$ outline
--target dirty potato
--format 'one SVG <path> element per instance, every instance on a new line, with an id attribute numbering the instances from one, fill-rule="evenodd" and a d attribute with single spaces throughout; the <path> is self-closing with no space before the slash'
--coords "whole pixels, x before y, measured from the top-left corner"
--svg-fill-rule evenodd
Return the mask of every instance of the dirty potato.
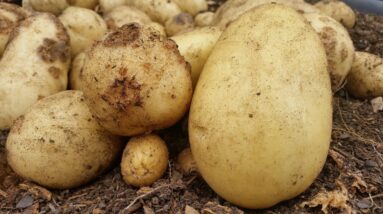
<path id="1" fill-rule="evenodd" d="M 331 17 L 337 21 L 341 23 L 346 27 L 348 28 L 352 28 L 355 24 L 356 20 L 356 16 L 354 11 L 346 4 L 342 1 L 336 0 L 322 0 L 315 4 L 315 8 L 316 7 L 323 13 Z"/>
<path id="2" fill-rule="evenodd" d="M 190 148 L 186 148 L 180 153 L 179 154 L 176 161 L 176 168 L 183 173 L 183 174 L 188 175 L 194 172 L 196 172 L 198 171 L 197 166 L 194 159 Z"/>
<path id="3" fill-rule="evenodd" d="M 165 25 L 166 32 L 168 36 L 172 36 L 177 34 L 180 33 L 191 30 L 194 28 L 194 20 L 192 15 L 187 13 L 181 13 L 177 15 L 168 20 Z"/>
<path id="4" fill-rule="evenodd" d="M 149 0 L 126 0 L 126 4 L 132 6 L 133 6 L 144 12 L 150 17 L 152 21 L 158 22 L 161 24 L 165 24 L 167 20 L 173 17 L 182 12 L 178 5 L 173 2 L 174 1 L 164 0 L 155 0 L 157 1 Z"/>
<path id="5" fill-rule="evenodd" d="M 102 126 L 111 132 L 119 135 L 130 136 L 145 133 L 152 130 L 158 130 L 171 126 L 181 119 L 188 109 L 192 92 L 192 86 L 190 74 L 190 67 L 180 54 L 175 43 L 171 40 L 160 36 L 158 32 L 151 28 L 147 28 L 136 24 L 125 25 L 109 34 L 101 41 L 96 43 L 88 52 L 81 79 L 83 85 L 82 90 L 89 106 L 92 106 L 91 110 Z"/>

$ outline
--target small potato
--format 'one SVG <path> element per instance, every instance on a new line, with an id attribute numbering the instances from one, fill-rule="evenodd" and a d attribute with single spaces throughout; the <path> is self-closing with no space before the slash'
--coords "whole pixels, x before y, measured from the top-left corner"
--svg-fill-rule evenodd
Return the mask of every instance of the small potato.
<path id="1" fill-rule="evenodd" d="M 27 10 L 29 11 L 33 11 L 33 8 L 30 2 L 32 0 L 22 0 L 22 7 Z"/>
<path id="2" fill-rule="evenodd" d="M 178 5 L 173 2 L 174 1 L 164 0 L 155 0 L 157 1 L 149 0 L 126 0 L 126 4 L 132 6 L 133 6 L 146 13 L 150 17 L 152 21 L 158 22 L 162 24 L 165 24 L 167 20 L 173 17 L 182 12 Z"/>
<path id="3" fill-rule="evenodd" d="M 176 163 L 176 166 L 182 173 L 187 175 L 198 171 L 196 163 L 191 152 L 191 150 L 190 148 L 186 148 L 178 155 Z"/>
<path id="4" fill-rule="evenodd" d="M 121 172 L 123 179 L 126 183 L 137 187 L 148 186 L 152 184 L 160 178 L 162 177 L 167 168 L 168 164 L 168 151 L 167 147 L 165 143 L 161 138 L 153 134 L 131 138 L 126 146 L 124 150 L 123 155 L 121 162 Z"/>
<path id="5" fill-rule="evenodd" d="M 208 5 L 207 0 L 173 0 L 180 8 L 181 10 L 190 14 L 194 16 L 200 12 L 205 11 L 208 9 Z"/>
<path id="6" fill-rule="evenodd" d="M 14 4 L 11 4 L 0 2 L 0 23 L 1 21 L 0 30 L 0 56 L 2 55 L 6 45 L 9 39 L 9 37 L 13 29 L 17 26 L 19 22 L 23 20 L 28 16 L 30 15 L 28 11 Z"/>
<path id="7" fill-rule="evenodd" d="M 89 106 L 92 106 L 91 110 L 102 126 L 112 133 L 124 136 L 131 136 L 146 133 L 153 130 L 157 130 L 169 127 L 178 122 L 189 108 L 192 92 L 192 84 L 190 74 L 190 67 L 178 51 L 176 43 L 169 39 L 160 36 L 157 30 L 135 24 L 125 25 L 115 31 L 110 32 L 103 40 L 94 44 L 88 52 L 81 79 L 83 85 L 82 90 Z"/>
<path id="8" fill-rule="evenodd" d="M 196 26 L 201 27 L 210 26 L 213 20 L 214 16 L 214 12 L 211 12 L 210 11 L 206 12 L 200 13 L 195 16 L 194 21 Z"/>
<path id="9" fill-rule="evenodd" d="M 20 23 L 19 27 L 15 28 L 11 35 L 8 43 L 0 63 L 0 129 L 8 129 L 16 118 L 25 113 L 28 108 L 40 99 L 63 90 L 67 89 L 68 72 L 70 61 L 70 54 L 69 37 L 59 19 L 52 15 L 47 13 L 36 13 Z"/>
<path id="10" fill-rule="evenodd" d="M 80 76 L 82 75 L 82 72 L 86 57 L 86 53 L 82 52 L 75 57 L 72 62 L 71 67 L 69 78 L 70 82 L 70 88 L 73 90 L 81 90 L 81 80 Z"/>
<path id="11" fill-rule="evenodd" d="M 144 25 L 152 22 L 149 16 L 144 13 L 136 8 L 129 6 L 123 5 L 115 8 L 109 12 L 104 15 L 104 18 L 107 24 L 109 29 L 115 29 L 120 27 L 126 24 L 129 24 L 135 22 Z"/>
<path id="12" fill-rule="evenodd" d="M 71 47 L 71 52 L 73 56 L 75 56 L 83 51 L 87 48 L 91 46 L 94 41 L 102 37 L 107 31 L 107 27 L 105 22 L 100 15 L 93 11 L 89 9 L 77 7 L 68 7 L 60 16 L 59 18 L 64 25 L 70 37 Z"/>
<path id="13" fill-rule="evenodd" d="M 334 93 L 339 90 L 343 85 L 345 79 L 347 75 L 351 68 L 354 58 L 354 54 L 355 52 L 352 40 L 346 29 L 338 22 L 330 17 L 326 15 L 322 14 L 317 14 L 313 13 L 311 14 L 304 14 L 304 16 L 316 31 L 320 37 L 323 44 L 325 48 L 328 62 L 328 70 L 331 76 L 332 89 Z"/>
<path id="14" fill-rule="evenodd" d="M 194 20 L 192 15 L 187 13 L 181 13 L 177 15 L 168 20 L 165 25 L 166 32 L 168 36 L 172 36 L 178 34 L 178 33 L 190 30 L 194 28 Z"/>
<path id="15" fill-rule="evenodd" d="M 104 14 L 109 12 L 115 8 L 119 6 L 124 5 L 126 2 L 126 0 L 99 0 L 99 3 L 101 10 Z"/>
<path id="16" fill-rule="evenodd" d="M 348 28 L 352 28 L 355 24 L 356 20 L 356 16 L 354 11 L 346 4 L 342 1 L 336 0 L 322 0 L 315 4 L 315 8 L 316 7 L 323 13 L 331 17 L 337 21 L 341 23 L 346 27 Z"/>
<path id="17" fill-rule="evenodd" d="M 158 33 L 159 31 L 160 36 L 166 37 L 167 35 L 165 29 L 166 28 L 162 25 L 156 22 L 152 22 L 146 25 L 149 28 L 151 28 L 157 31 Z"/>
<path id="18" fill-rule="evenodd" d="M 348 74 L 346 87 L 348 92 L 355 97 L 363 99 L 372 98 L 380 96 L 383 96 L 383 59 L 376 55 L 364 52 L 355 52 L 355 59 L 352 66 L 350 73 Z"/>
<path id="19" fill-rule="evenodd" d="M 194 87 L 197 83 L 198 79 L 206 61 L 220 36 L 222 32 L 219 28 L 215 27 L 204 27 L 206 28 L 201 28 L 185 33 L 172 37 L 170 38 L 177 43 L 178 48 L 181 54 L 185 59 L 191 66 L 191 76 Z"/>
<path id="20" fill-rule="evenodd" d="M 123 146 L 119 138 L 108 133 L 95 121 L 85 103 L 82 92 L 78 91 L 65 91 L 45 98 L 33 105 L 25 115 L 18 118 L 11 130 L 6 143 L 7 156 L 8 162 L 12 169 L 19 175 L 29 180 L 31 180 L 43 186 L 56 189 L 65 189 L 77 187 L 90 181 L 106 171 L 117 158 Z"/>
<path id="21" fill-rule="evenodd" d="M 34 10 L 42 12 L 49 12 L 58 15 L 64 10 L 68 7 L 70 6 L 85 7 L 83 8 L 93 9 L 97 3 L 97 0 L 26 0 L 28 1 L 22 4 L 26 6 L 27 7 L 31 6 Z"/>

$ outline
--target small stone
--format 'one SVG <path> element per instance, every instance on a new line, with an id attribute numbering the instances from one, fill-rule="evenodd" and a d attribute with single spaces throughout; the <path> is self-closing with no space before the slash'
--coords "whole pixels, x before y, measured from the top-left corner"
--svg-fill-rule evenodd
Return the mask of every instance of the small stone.
<path id="1" fill-rule="evenodd" d="M 199 212 L 192 207 L 187 205 L 186 204 L 185 210 L 185 214 L 199 214 Z"/>
<path id="2" fill-rule="evenodd" d="M 377 97 L 375 98 L 370 101 L 373 109 L 373 112 L 376 113 L 379 111 L 383 110 L 383 98 L 381 97 Z"/>
<path id="3" fill-rule="evenodd" d="M 17 203 L 16 208 L 19 209 L 24 209 L 32 205 L 34 200 L 30 195 L 26 195 Z"/>
<path id="4" fill-rule="evenodd" d="M 367 160 L 365 163 L 366 166 L 369 167 L 378 167 L 378 165 L 375 161 L 371 160 Z"/>
<path id="5" fill-rule="evenodd" d="M 364 200 L 361 200 L 357 202 L 357 206 L 361 209 L 367 209 L 372 207 L 373 205 L 370 200 L 366 199 L 362 199 Z"/>

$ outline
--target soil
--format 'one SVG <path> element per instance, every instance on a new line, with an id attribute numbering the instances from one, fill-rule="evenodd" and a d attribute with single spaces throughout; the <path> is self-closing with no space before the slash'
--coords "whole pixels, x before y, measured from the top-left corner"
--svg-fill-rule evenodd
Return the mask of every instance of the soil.
<path id="1" fill-rule="evenodd" d="M 374 113 L 370 101 L 352 99 L 345 90 L 340 90 L 334 97 L 334 116 L 331 148 L 325 165 L 320 175 L 306 192 L 291 200 L 286 201 L 266 210 L 245 210 L 232 205 L 215 194 L 198 174 L 182 175 L 174 166 L 173 161 L 175 157 L 187 145 L 186 118 L 175 126 L 160 133 L 171 149 L 171 160 L 166 175 L 152 186 L 138 189 L 123 183 L 118 166 L 88 185 L 72 190 L 48 190 L 20 178 L 11 171 L 6 165 L 4 148 L 7 132 L 0 132 L 0 168 L 6 168 L 0 171 L 0 213 L 122 213 L 186 213 L 191 214 L 195 210 L 206 213 L 322 213 L 321 208 L 329 213 L 351 212 L 360 213 L 383 213 L 383 112 Z M 383 17 L 362 14 L 358 14 L 357 24 L 350 32 L 355 44 L 356 49 L 370 52 L 383 56 Z"/>

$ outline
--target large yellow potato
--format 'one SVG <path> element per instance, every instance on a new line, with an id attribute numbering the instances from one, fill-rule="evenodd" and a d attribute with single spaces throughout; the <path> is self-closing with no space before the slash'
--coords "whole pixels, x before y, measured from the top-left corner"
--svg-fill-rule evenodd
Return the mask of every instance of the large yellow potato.
<path id="1" fill-rule="evenodd" d="M 152 28 L 143 27 L 138 24 L 130 24 L 122 27 L 110 33 L 101 41 L 97 43 L 87 52 L 87 56 L 81 77 L 82 89 L 93 114 L 106 129 L 115 134 L 126 136 L 130 136 L 145 133 L 149 131 L 161 129 L 171 126 L 181 119 L 189 107 L 192 91 L 192 84 L 190 74 L 190 67 L 179 53 L 176 43 L 169 39 L 160 36 L 158 32 Z"/>
<path id="2" fill-rule="evenodd" d="M 123 145 L 119 138 L 108 133 L 94 120 L 84 100 L 82 92 L 78 91 L 64 91 L 48 97 L 41 100 L 31 107 L 25 115 L 18 118 L 11 130 L 6 143 L 7 158 L 10 166 L 17 174 L 27 179 L 46 187 L 58 189 L 64 189 L 77 187 L 88 182 L 107 170 L 118 155 Z"/>
<path id="3" fill-rule="evenodd" d="M 71 48 L 71 52 L 73 56 L 75 56 L 83 51 L 90 46 L 91 46 L 94 41 L 102 37 L 107 31 L 107 27 L 105 22 L 102 17 L 95 12 L 89 9 L 78 7 L 67 7 L 59 17 L 60 21 L 62 22 L 66 29 L 70 37 Z"/>
<path id="4" fill-rule="evenodd" d="M 19 26 L 12 32 L 11 37 L 0 62 L 0 129 L 8 129 L 16 118 L 23 114 L 29 107 L 43 97 L 53 94 L 66 89 L 67 85 L 67 77 L 70 61 L 70 53 L 69 38 L 62 24 L 55 16 L 48 14 L 35 14 L 22 21 Z"/>
<path id="5" fill-rule="evenodd" d="M 356 16 L 353 10 L 346 4 L 342 1 L 336 0 L 323 0 L 316 3 L 315 6 L 316 7 L 323 13 L 329 16 L 330 16 L 337 21 L 341 23 L 346 27 L 348 28 L 352 28 L 355 24 L 356 20 Z"/>
<path id="6" fill-rule="evenodd" d="M 186 61 L 191 64 L 191 74 L 193 85 L 194 87 L 198 80 L 200 74 L 206 61 L 210 54 L 215 44 L 219 38 L 222 32 L 219 28 L 215 27 L 204 27 L 206 28 L 201 28 L 185 33 L 171 37 L 171 39 L 175 41 L 182 56 L 184 56 Z"/>
<path id="7" fill-rule="evenodd" d="M 210 55 L 204 67 L 194 93 L 189 118 L 189 138 L 193 155 L 200 173 L 213 190 L 225 199 L 237 205 L 248 208 L 267 208 L 281 201 L 293 198 L 309 187 L 321 170 L 325 162 L 330 143 L 332 118 L 332 95 L 325 51 L 317 34 L 302 16 L 292 9 L 281 5 L 270 4 L 252 10 L 235 21 L 224 31 Z"/>
<path id="8" fill-rule="evenodd" d="M 328 62 L 328 70 L 331 76 L 332 88 L 334 92 L 338 91 L 343 85 L 345 79 L 351 68 L 354 58 L 355 52 L 353 42 L 350 36 L 345 28 L 338 22 L 330 17 L 326 15 L 322 14 L 310 13 L 312 14 L 304 14 L 304 16 L 319 35 L 323 44 L 325 48 Z"/>
<path id="9" fill-rule="evenodd" d="M 376 55 L 365 52 L 355 52 L 355 58 L 350 73 L 348 74 L 346 87 L 348 92 L 355 97 L 364 99 L 368 98 L 372 98 L 380 96 L 383 96 L 383 59 Z"/>

